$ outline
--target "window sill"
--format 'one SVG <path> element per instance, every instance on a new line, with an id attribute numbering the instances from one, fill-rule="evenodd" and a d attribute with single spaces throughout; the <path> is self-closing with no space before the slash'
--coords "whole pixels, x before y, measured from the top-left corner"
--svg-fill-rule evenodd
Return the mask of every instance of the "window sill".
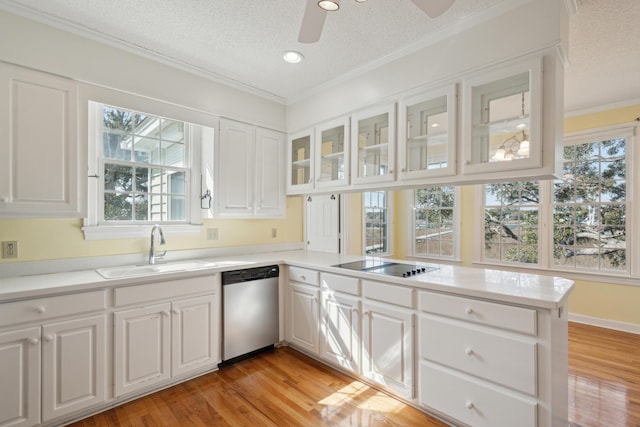
<path id="1" fill-rule="evenodd" d="M 116 225 L 86 226 L 82 227 L 85 240 L 110 240 L 136 238 L 149 238 L 153 224 L 147 225 Z M 182 224 L 178 225 L 170 224 L 160 224 L 165 236 L 192 236 L 201 234 L 203 225 L 199 224 Z"/>

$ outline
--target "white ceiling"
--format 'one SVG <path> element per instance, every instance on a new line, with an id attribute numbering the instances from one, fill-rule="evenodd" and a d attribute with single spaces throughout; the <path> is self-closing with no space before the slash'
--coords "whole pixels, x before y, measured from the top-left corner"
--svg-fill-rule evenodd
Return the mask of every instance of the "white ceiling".
<path id="1" fill-rule="evenodd" d="M 314 44 L 303 44 L 296 41 L 307 0 L 48 0 L 0 0 L 0 8 L 153 56 L 200 74 L 285 102 L 300 99 L 317 87 L 348 76 L 352 76 L 487 19 L 527 0 L 456 0 L 452 8 L 436 19 L 430 19 L 409 0 L 371 0 L 365 3 L 343 0 L 341 10 L 328 14 L 320 41 Z M 566 0 L 579 5 L 579 12 L 570 18 L 570 67 L 565 71 L 565 111 L 569 112 L 640 102 L 640 0 Z M 287 64 L 282 59 L 282 52 L 290 49 L 302 52 L 306 58 L 301 64 Z"/>

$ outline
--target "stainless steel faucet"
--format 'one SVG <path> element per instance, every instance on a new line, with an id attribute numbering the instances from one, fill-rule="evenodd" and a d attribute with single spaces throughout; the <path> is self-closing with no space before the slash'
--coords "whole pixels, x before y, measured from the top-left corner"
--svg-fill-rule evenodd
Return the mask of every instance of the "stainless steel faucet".
<path id="1" fill-rule="evenodd" d="M 156 224 L 153 227 L 151 231 L 151 239 L 149 257 L 149 264 L 154 265 L 158 259 L 163 259 L 166 253 L 166 250 L 161 253 L 156 253 L 155 246 L 155 233 L 157 229 L 160 239 L 159 245 L 164 245 L 165 241 L 162 230 L 160 226 Z"/>

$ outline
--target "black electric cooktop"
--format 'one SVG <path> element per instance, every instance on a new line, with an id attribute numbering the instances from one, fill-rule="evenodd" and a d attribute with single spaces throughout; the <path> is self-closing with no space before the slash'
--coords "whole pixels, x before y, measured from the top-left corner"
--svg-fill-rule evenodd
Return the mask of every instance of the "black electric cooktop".
<path id="1" fill-rule="evenodd" d="M 353 270 L 398 277 L 409 277 L 430 272 L 438 268 L 427 264 L 415 263 L 403 263 L 393 262 L 378 258 L 370 258 L 359 261 L 335 265 L 333 267 L 343 268 Z"/>

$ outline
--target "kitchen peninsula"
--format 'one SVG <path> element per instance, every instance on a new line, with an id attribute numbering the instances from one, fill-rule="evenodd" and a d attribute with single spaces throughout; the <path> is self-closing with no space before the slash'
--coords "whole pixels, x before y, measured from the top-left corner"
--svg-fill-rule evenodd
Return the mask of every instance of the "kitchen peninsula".
<path id="1" fill-rule="evenodd" d="M 29 362 L 21 366 L 16 358 L 14 382 L 3 381 L 3 395 L 22 393 L 0 418 L 0 422 L 23 418 L 24 425 L 52 425 L 80 418 L 180 381 L 217 369 L 220 358 L 220 272 L 270 264 L 280 264 L 280 341 L 331 366 L 376 385 L 411 404 L 452 423 L 485 426 L 567 426 L 567 299 L 574 282 L 556 277 L 444 265 L 428 264 L 434 269 L 408 277 L 392 276 L 338 267 L 342 264 L 362 261 L 363 257 L 301 251 L 289 251 L 220 258 L 202 258 L 203 263 L 188 262 L 189 269 L 105 280 L 95 269 L 0 278 L 0 341 L 2 349 L 21 347 Z M 126 345 L 126 327 L 137 326 L 142 318 L 167 337 L 157 340 L 159 366 L 147 362 L 142 380 L 133 380 L 126 375 L 140 359 Z M 184 361 L 179 356 L 197 350 L 198 357 Z M 11 364 L 11 350 L 2 350 Z M 210 319 L 205 326 L 198 323 L 200 319 Z M 126 319 L 135 319 L 134 323 L 121 323 Z"/>

